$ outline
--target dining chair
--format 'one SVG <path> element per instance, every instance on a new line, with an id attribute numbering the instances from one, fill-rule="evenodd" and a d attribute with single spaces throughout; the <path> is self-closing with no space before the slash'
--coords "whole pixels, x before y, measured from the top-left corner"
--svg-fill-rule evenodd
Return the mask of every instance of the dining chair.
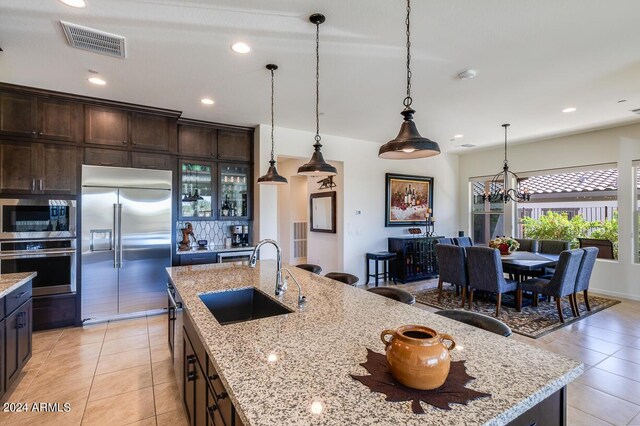
<path id="1" fill-rule="evenodd" d="M 435 244 L 443 244 L 454 245 L 453 239 L 452 238 L 448 238 L 444 237 L 443 238 L 439 238 L 435 240 Z"/>
<path id="2" fill-rule="evenodd" d="M 487 331 L 506 337 L 508 337 L 513 333 L 509 326 L 497 319 L 475 312 L 471 312 L 463 310 L 453 309 L 445 310 L 436 311 L 435 314 L 440 315 Z"/>
<path id="3" fill-rule="evenodd" d="M 518 283 L 510 279 L 505 279 L 499 250 L 486 247 L 473 246 L 466 248 L 469 283 L 469 310 L 472 306 L 474 290 L 481 290 L 497 294 L 496 316 L 499 316 L 500 312 L 502 298 L 502 294 L 508 292 L 518 290 Z M 516 301 L 518 307 L 521 305 Z M 522 294 L 518 292 L 517 295 Z"/>
<path id="4" fill-rule="evenodd" d="M 596 257 L 603 259 L 615 259 L 614 253 L 613 244 L 610 240 L 604 239 L 578 238 L 580 248 L 595 247 L 599 249 Z"/>
<path id="5" fill-rule="evenodd" d="M 466 261 L 465 248 L 459 246 L 444 244 L 437 244 L 435 247 L 439 271 L 438 290 L 438 301 L 442 300 L 443 288 L 443 283 L 445 282 L 456 286 L 457 289 L 462 287 L 462 307 L 464 307 L 468 282 L 467 262 Z"/>
<path id="6" fill-rule="evenodd" d="M 356 286 L 359 279 L 358 277 L 352 274 L 347 273 L 343 272 L 330 272 L 324 275 L 326 276 L 324 277 L 344 283 L 349 285 Z"/>
<path id="7" fill-rule="evenodd" d="M 532 239 L 520 239 L 516 238 L 515 240 L 520 244 L 520 246 L 518 250 L 531 252 L 533 253 L 538 252 L 538 240 Z"/>
<path id="8" fill-rule="evenodd" d="M 559 254 L 564 251 L 570 249 L 570 242 L 561 240 L 538 240 L 538 248 L 540 253 L 555 254 Z"/>
<path id="9" fill-rule="evenodd" d="M 522 291 L 528 291 L 533 293 L 533 306 L 536 308 L 539 294 L 555 297 L 559 317 L 561 323 L 565 323 L 562 311 L 562 297 L 570 296 L 575 293 L 576 283 L 577 276 L 584 253 L 584 249 L 575 249 L 573 250 L 566 250 L 561 253 L 554 273 L 550 279 L 540 278 L 533 278 L 521 283 L 518 292 L 517 302 L 520 308 L 522 300 Z M 573 298 L 569 297 L 571 307 L 573 315 L 577 317 L 577 309 L 573 302 Z"/>
<path id="10" fill-rule="evenodd" d="M 318 265 L 312 264 L 297 264 L 299 265 L 294 265 L 298 268 L 311 272 L 315 274 L 319 274 L 322 272 L 322 268 Z"/>
<path id="11" fill-rule="evenodd" d="M 584 253 L 577 275 L 574 293 L 571 295 L 578 317 L 580 314 L 576 296 L 578 292 L 583 291 L 584 300 L 587 311 L 591 311 L 591 310 L 588 298 L 588 291 L 591 275 L 598 255 L 599 249 L 595 247 L 586 247 L 582 249 Z"/>
<path id="12" fill-rule="evenodd" d="M 470 237 L 454 237 L 453 240 L 454 244 L 458 246 L 465 247 L 469 247 L 473 246 L 473 242 Z"/>

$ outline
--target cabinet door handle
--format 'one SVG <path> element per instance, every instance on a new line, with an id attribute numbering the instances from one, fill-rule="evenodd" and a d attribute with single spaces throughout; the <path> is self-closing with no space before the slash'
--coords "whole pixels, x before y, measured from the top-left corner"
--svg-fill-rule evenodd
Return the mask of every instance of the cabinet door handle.
<path id="1" fill-rule="evenodd" d="M 218 406 L 215 404 L 211 406 L 207 408 L 208 409 L 212 417 L 213 417 L 214 412 L 218 410 Z"/>
<path id="2" fill-rule="evenodd" d="M 187 371 L 187 372 L 186 376 L 188 381 L 192 381 L 196 379 L 197 378 L 195 370 L 195 366 L 193 371 Z M 195 365 L 196 360 L 195 356 L 193 355 L 188 355 L 187 358 L 188 368 L 189 370 L 189 366 L 194 365 Z"/>
<path id="3" fill-rule="evenodd" d="M 35 191 L 35 185 L 36 187 L 35 183 L 36 179 L 34 178 L 32 178 L 32 182 L 31 189 L 33 191 Z"/>
<path id="4" fill-rule="evenodd" d="M 216 399 L 219 400 L 223 400 L 227 398 L 229 393 L 225 392 L 220 393 L 222 394 L 216 395 Z"/>
<path id="5" fill-rule="evenodd" d="M 35 136 L 37 133 L 36 131 L 32 131 L 31 134 Z"/>
<path id="6" fill-rule="evenodd" d="M 21 298 L 23 296 L 29 292 L 27 291 L 23 291 L 21 292 L 17 295 L 14 297 L 17 299 Z"/>
<path id="7" fill-rule="evenodd" d="M 41 131 L 42 132 L 40 132 L 37 134 L 41 136 L 45 134 Z"/>
<path id="8" fill-rule="evenodd" d="M 133 145 L 137 145 L 137 142 L 135 141 L 132 142 Z"/>
<path id="9" fill-rule="evenodd" d="M 39 179 L 39 187 L 40 191 L 43 191 L 43 187 L 44 187 L 43 183 L 43 179 Z"/>
<path id="10" fill-rule="evenodd" d="M 126 145 L 128 143 L 126 142 L 128 141 L 124 140 L 121 142 Z"/>
<path id="11" fill-rule="evenodd" d="M 213 374 L 209 376 L 209 379 L 212 381 L 218 380 L 219 379 L 219 375 L 217 374 Z"/>
<path id="12" fill-rule="evenodd" d="M 112 166 L 115 164 L 113 163 L 100 162 L 100 165 L 103 166 Z"/>
<path id="13" fill-rule="evenodd" d="M 24 327 L 25 325 L 22 321 L 23 315 L 25 314 L 24 312 L 20 312 L 17 316 L 16 328 L 18 328 L 19 329 Z"/>

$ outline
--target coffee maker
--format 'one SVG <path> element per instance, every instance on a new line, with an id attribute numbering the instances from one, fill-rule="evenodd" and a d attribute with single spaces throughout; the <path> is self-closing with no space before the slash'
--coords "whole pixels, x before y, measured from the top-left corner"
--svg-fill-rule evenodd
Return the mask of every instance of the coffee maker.
<path id="1" fill-rule="evenodd" d="M 242 228 L 242 239 L 241 237 L 242 242 L 242 246 L 245 247 L 249 246 L 249 226 L 247 225 L 243 225 Z"/>
<path id="2" fill-rule="evenodd" d="M 243 244 L 243 226 L 241 225 L 233 225 L 232 227 L 231 225 L 232 243 L 232 247 L 241 247 Z"/>

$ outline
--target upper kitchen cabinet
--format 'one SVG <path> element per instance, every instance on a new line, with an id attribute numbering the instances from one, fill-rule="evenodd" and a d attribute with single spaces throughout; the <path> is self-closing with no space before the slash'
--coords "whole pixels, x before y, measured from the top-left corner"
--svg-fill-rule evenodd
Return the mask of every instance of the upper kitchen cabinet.
<path id="1" fill-rule="evenodd" d="M 85 109 L 85 142 L 89 144 L 118 146 L 137 149 L 162 151 L 167 152 L 171 147 L 172 135 L 175 131 L 176 118 L 163 115 L 129 111 L 120 109 L 101 106 L 87 105 Z"/>
<path id="2" fill-rule="evenodd" d="M 252 134 L 246 131 L 236 131 L 224 130 L 220 129 L 217 136 L 218 141 L 217 152 L 217 159 L 228 161 L 234 161 L 251 162 L 251 157 L 252 146 L 251 142 Z"/>
<path id="3" fill-rule="evenodd" d="M 74 142 L 81 139 L 82 131 L 82 104 L 57 99 L 41 97 L 25 94 L 5 92 L 0 94 L 0 135 L 46 139 Z"/>
<path id="4" fill-rule="evenodd" d="M 70 145 L 14 142 L 0 142 L 0 194 L 63 194 L 74 195 L 76 191 L 76 148 Z"/>
<path id="5" fill-rule="evenodd" d="M 208 158 L 216 160 L 246 162 L 250 162 L 252 158 L 252 146 L 253 130 L 246 128 L 229 128 L 209 123 L 192 120 L 181 120 L 178 129 L 178 138 L 179 154 L 183 156 L 202 158 Z"/>
<path id="6" fill-rule="evenodd" d="M 202 125 L 178 124 L 178 148 L 180 155 L 193 157 L 215 159 L 217 152 L 217 130 L 213 127 Z"/>

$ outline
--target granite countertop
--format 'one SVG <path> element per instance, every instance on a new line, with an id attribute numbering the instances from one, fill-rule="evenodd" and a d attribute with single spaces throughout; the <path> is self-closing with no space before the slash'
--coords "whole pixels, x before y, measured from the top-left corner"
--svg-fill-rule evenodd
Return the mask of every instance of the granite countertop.
<path id="1" fill-rule="evenodd" d="M 200 248 L 196 245 L 192 245 L 190 250 L 181 251 L 176 248 L 176 254 L 179 255 L 185 254 L 208 253 L 212 252 L 219 253 L 239 251 L 246 251 L 253 250 L 255 246 L 237 247 L 227 247 L 223 245 L 210 245 L 203 249 Z"/>
<path id="2" fill-rule="evenodd" d="M 274 298 L 276 261 L 264 260 L 254 270 L 244 264 L 232 263 L 167 268 L 171 280 L 182 298 L 186 312 L 191 318 L 240 416 L 247 425 L 288 425 L 321 424 L 327 425 L 470 424 L 498 425 L 508 423 L 579 376 L 584 368 L 582 363 L 521 342 L 493 334 L 369 292 L 293 267 L 289 268 L 300 283 L 308 301 L 303 309 L 297 307 L 297 286 L 290 279 L 288 289 L 279 301 L 295 311 L 290 314 L 221 326 L 198 297 L 199 293 L 254 286 Z M 458 346 L 452 353 L 452 360 L 466 360 L 467 373 L 477 378 L 466 386 L 476 390 L 491 393 L 492 397 L 472 401 L 467 405 L 453 404 L 449 412 L 422 403 L 427 414 L 413 415 L 409 402 L 387 403 L 383 394 L 375 393 L 349 376 L 369 374 L 359 364 L 366 361 L 367 347 L 382 354 L 385 349 L 379 338 L 383 329 L 395 329 L 404 324 L 422 324 L 453 336 Z M 311 412 L 313 402 L 322 404 L 322 412 L 318 415 Z"/>
<path id="3" fill-rule="evenodd" d="M 38 273 L 34 272 L 23 272 L 25 273 L 20 273 L 0 274 L 0 298 L 3 297 L 15 289 L 36 277 Z"/>

